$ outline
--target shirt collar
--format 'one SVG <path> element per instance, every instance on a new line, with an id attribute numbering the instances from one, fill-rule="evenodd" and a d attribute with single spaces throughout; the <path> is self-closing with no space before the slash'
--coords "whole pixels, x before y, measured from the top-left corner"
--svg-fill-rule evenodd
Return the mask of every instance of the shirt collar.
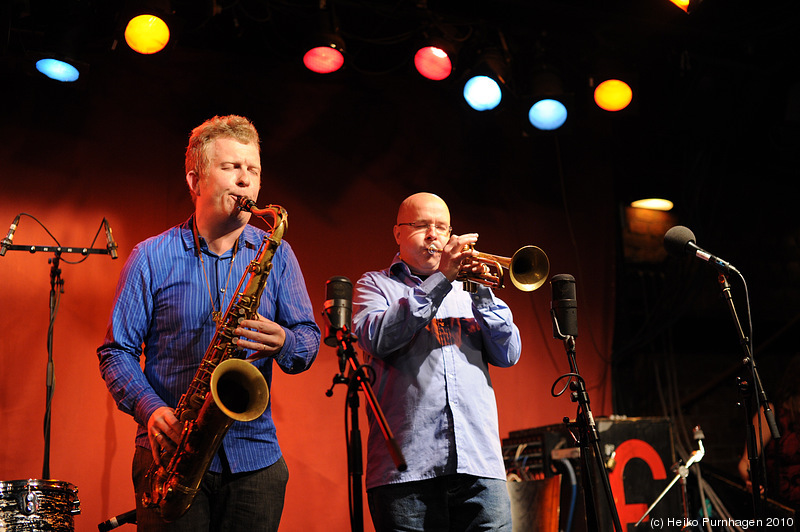
<path id="1" fill-rule="evenodd" d="M 200 242 L 200 237 L 195 229 L 195 217 L 193 213 L 185 222 L 180 225 L 180 231 L 186 252 L 190 250 L 197 256 L 202 248 L 208 249 L 205 242 Z M 236 243 L 235 248 L 241 249 L 245 248 L 254 249 L 258 249 L 260 243 L 260 239 L 256 229 L 248 224 L 241 233 Z"/>
<path id="2" fill-rule="evenodd" d="M 397 253 L 389 269 L 391 274 L 401 280 L 408 278 L 413 279 L 416 283 L 420 283 L 429 276 L 422 277 L 412 272 L 407 264 L 401 258 L 399 253 Z"/>

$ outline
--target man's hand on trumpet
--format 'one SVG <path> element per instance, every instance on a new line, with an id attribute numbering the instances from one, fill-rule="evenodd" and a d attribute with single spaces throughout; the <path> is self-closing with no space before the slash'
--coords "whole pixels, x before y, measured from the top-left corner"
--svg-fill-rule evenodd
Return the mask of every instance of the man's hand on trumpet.
<path id="1" fill-rule="evenodd" d="M 451 282 L 456 280 L 460 272 L 479 272 L 483 271 L 484 265 L 472 258 L 474 251 L 473 247 L 479 238 L 477 232 L 463 235 L 452 235 L 441 251 L 438 270 L 442 272 L 447 278 Z"/>

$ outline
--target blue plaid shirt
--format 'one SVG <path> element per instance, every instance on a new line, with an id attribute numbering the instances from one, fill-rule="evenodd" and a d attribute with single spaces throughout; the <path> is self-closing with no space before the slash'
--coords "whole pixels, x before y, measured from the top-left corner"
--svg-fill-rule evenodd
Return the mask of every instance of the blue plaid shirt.
<path id="1" fill-rule="evenodd" d="M 203 239 L 199 240 L 204 266 L 199 257 L 190 220 L 142 242 L 135 247 L 123 268 L 117 289 L 107 334 L 98 352 L 101 373 L 120 410 L 133 416 L 139 425 L 136 437 L 136 445 L 150 448 L 146 430 L 148 419 L 157 408 L 164 406 L 175 407 L 181 396 L 188 388 L 215 332 L 212 310 L 226 310 L 248 265 L 256 256 L 266 232 L 248 224 L 234 249 L 220 256 L 209 251 Z M 283 240 L 276 252 L 258 312 L 286 329 L 286 342 L 274 360 L 285 373 L 301 373 L 310 367 L 319 349 L 320 331 L 313 318 L 313 311 L 300 268 L 289 243 Z M 271 412 L 272 397 L 262 417 L 250 422 L 234 422 L 224 439 L 222 446 L 233 473 L 257 470 L 275 463 L 281 456 Z M 271 389 L 273 358 L 266 358 L 255 362 Z M 221 472 L 219 452 L 210 466 L 210 471 Z M 144 354 L 144 370 L 139 360 Z"/>
<path id="2" fill-rule="evenodd" d="M 461 282 L 450 283 L 439 271 L 422 281 L 397 256 L 389 269 L 364 274 L 357 283 L 353 303 L 353 329 L 375 373 L 374 392 L 407 463 L 407 471 L 399 472 L 391 458 L 379 426 L 370 415 L 366 487 L 421 480 L 449 474 L 462 473 L 486 478 L 505 479 L 505 470 L 500 442 L 496 402 L 488 366 L 510 367 L 519 360 L 521 349 L 520 335 L 509 308 L 486 287 L 480 287 L 475 295 L 464 291 Z"/>

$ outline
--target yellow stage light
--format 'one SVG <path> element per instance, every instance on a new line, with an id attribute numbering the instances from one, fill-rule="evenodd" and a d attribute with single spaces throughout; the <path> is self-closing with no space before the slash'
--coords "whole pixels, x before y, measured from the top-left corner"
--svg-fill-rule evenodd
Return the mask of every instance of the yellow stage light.
<path id="1" fill-rule="evenodd" d="M 669 200 L 660 198 L 648 198 L 631 202 L 631 206 L 636 208 L 660 211 L 670 211 L 674 206 L 673 202 Z"/>
<path id="2" fill-rule="evenodd" d="M 599 84 L 594 91 L 594 97 L 595 101 L 600 108 L 609 111 L 620 111 L 629 105 L 632 100 L 632 90 L 628 84 L 622 81 L 615 79 L 609 79 Z"/>
<path id="3" fill-rule="evenodd" d="M 142 14 L 131 19 L 126 27 L 124 35 L 126 41 L 131 48 L 135 51 L 142 54 L 153 54 L 158 52 L 165 48 L 169 40 L 170 32 L 166 23 L 160 18 L 154 15 L 146 14 Z"/>

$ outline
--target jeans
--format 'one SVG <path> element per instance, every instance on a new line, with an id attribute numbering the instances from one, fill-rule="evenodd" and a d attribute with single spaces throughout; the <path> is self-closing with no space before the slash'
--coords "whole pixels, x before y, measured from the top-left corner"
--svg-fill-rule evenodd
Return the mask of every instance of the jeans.
<path id="1" fill-rule="evenodd" d="M 511 531 L 511 506 L 505 480 L 481 478 L 467 475 L 450 475 L 426 480 L 382 486 L 368 490 L 368 503 L 376 532 L 401 531 L 436 532 L 443 531 Z"/>
<path id="2" fill-rule="evenodd" d="M 168 523 L 161 519 L 156 510 L 142 507 L 141 497 L 145 487 L 144 477 L 153 461 L 151 451 L 137 446 L 133 462 L 133 477 L 137 509 L 137 530 L 141 532 L 277 532 L 282 512 L 288 476 L 288 469 L 282 456 L 275 464 L 257 471 L 236 474 L 207 472 L 201 482 L 200 489 L 188 511 L 176 521 Z"/>

